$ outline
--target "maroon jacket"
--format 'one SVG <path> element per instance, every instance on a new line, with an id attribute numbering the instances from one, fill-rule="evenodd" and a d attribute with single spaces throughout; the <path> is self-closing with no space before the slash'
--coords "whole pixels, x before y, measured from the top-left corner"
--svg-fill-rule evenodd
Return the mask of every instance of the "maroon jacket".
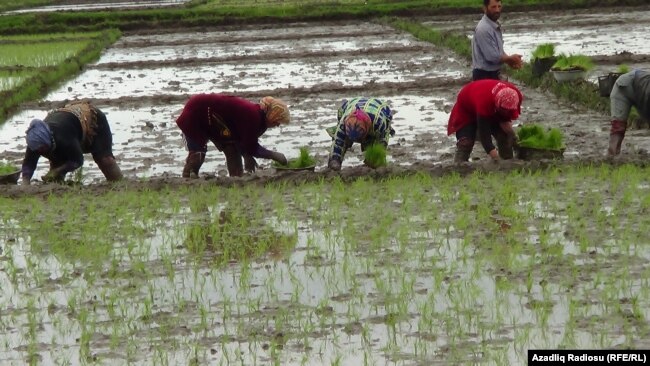
<path id="1" fill-rule="evenodd" d="M 258 104 L 239 97 L 212 93 L 210 94 L 198 94 L 190 97 L 176 123 L 183 133 L 195 143 L 203 145 L 210 141 L 216 144 L 227 142 L 233 142 L 238 143 L 242 153 L 262 158 L 268 158 L 268 151 L 259 144 L 258 139 L 267 129 L 265 115 Z"/>

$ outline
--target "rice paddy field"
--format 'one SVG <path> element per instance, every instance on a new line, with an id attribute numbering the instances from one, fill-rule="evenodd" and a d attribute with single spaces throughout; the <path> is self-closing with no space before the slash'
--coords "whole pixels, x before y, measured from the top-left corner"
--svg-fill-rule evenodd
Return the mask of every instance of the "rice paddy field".
<path id="1" fill-rule="evenodd" d="M 383 20 L 339 20 L 125 31 L 109 48 L 38 98 L 22 103 L 0 128 L 0 160 L 19 165 L 25 150 L 24 132 L 31 118 L 41 118 L 70 99 L 88 98 L 107 114 L 114 138 L 114 153 L 126 179 L 114 185 L 106 182 L 88 154 L 83 169 L 69 175 L 67 184 L 47 184 L 37 181 L 49 168 L 42 158 L 31 186 L 0 184 L 0 365 L 13 365 L 525 365 L 528 349 L 650 348 L 649 238 L 650 178 L 647 156 L 648 130 L 629 131 L 619 159 L 605 159 L 609 117 L 515 81 L 525 96 L 520 122 L 561 129 L 566 147 L 563 161 L 489 161 L 478 145 L 469 164 L 453 164 L 454 138 L 446 135 L 446 122 L 456 94 L 469 77 L 468 60 L 446 48 L 427 43 Z M 294 158 L 307 152 L 316 159 L 314 171 L 280 171 L 261 159 L 259 171 L 241 178 L 226 177 L 224 157 L 211 146 L 198 180 L 180 178 L 185 153 L 175 121 L 190 94 L 215 91 L 231 93 L 253 100 L 272 94 L 290 103 L 292 124 L 266 133 L 260 143 Z M 396 134 L 388 145 L 386 166 L 368 169 L 358 148 L 348 152 L 341 173 L 325 169 L 331 141 L 325 129 L 333 125 L 340 99 L 367 94 L 388 100 L 397 112 L 393 121 Z M 532 49 L 535 39 L 529 32 L 580 32 L 580 41 L 562 46 L 596 56 L 603 70 L 624 61 L 641 68 L 647 53 L 636 36 L 629 39 L 636 52 L 628 55 L 603 45 L 599 28 L 615 23 L 619 14 L 608 9 L 578 12 L 590 22 L 549 17 L 527 13 L 508 14 L 507 24 L 521 24 L 520 35 L 506 40 L 513 49 Z M 17 84 L 9 78 L 50 69 L 103 33 L 67 33 L 36 36 L 2 36 L 0 47 L 32 46 L 32 50 L 0 57 L 2 85 Z M 463 34 L 479 17 L 426 17 L 416 20 L 427 27 Z M 631 8 L 624 19 L 644 20 L 648 9 Z M 206 8 L 228 2 L 206 2 Z"/>
<path id="2" fill-rule="evenodd" d="M 379 180 L 359 179 L 350 184 L 334 179 L 289 187 L 285 184 L 228 188 L 211 185 L 136 192 L 115 188 L 93 198 L 74 192 L 42 198 L 2 199 L 2 299 L 0 358 L 3 364 L 214 364 L 343 365 L 524 364 L 528 348 L 577 348 L 648 347 L 648 287 L 647 212 L 650 206 L 647 168 L 602 166 L 551 170 L 540 173 L 481 173 L 435 177 L 426 174 Z"/>

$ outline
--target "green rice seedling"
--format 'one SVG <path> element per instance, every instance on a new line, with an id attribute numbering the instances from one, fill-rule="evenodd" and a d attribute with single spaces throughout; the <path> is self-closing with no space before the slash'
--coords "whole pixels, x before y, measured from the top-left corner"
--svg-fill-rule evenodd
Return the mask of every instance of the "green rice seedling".
<path id="1" fill-rule="evenodd" d="M 630 67 L 626 64 L 623 64 L 619 65 L 616 72 L 619 73 L 624 74 L 630 72 Z"/>
<path id="2" fill-rule="evenodd" d="M 47 42 L 67 40 L 86 39 L 99 37 L 102 32 L 86 32 L 82 33 L 78 32 L 68 32 L 64 33 L 46 33 L 11 35 L 0 35 L 0 40 L 4 43 L 10 43 L 12 42 L 22 44 L 33 42 Z"/>
<path id="3" fill-rule="evenodd" d="M 532 52 L 531 55 L 533 59 L 537 58 L 539 59 L 553 57 L 555 54 L 555 48 L 554 44 L 550 43 L 539 44 Z"/>
<path id="4" fill-rule="evenodd" d="M 19 169 L 14 165 L 3 161 L 1 162 L 0 163 L 0 175 L 4 175 L 14 173 Z"/>
<path id="5" fill-rule="evenodd" d="M 369 146 L 365 149 L 364 156 L 364 163 L 372 168 L 376 168 L 387 165 L 386 152 L 386 148 L 381 144 L 376 143 Z"/>
<path id="6" fill-rule="evenodd" d="M 9 66 L 20 65 L 24 67 L 37 67 L 54 66 L 73 56 L 78 54 L 89 45 L 89 41 L 74 41 L 72 42 L 52 42 L 25 44 L 0 44 L 0 66 Z"/>
<path id="7" fill-rule="evenodd" d="M 277 167 L 293 169 L 298 169 L 311 167 L 316 165 L 317 162 L 315 158 L 311 156 L 307 147 L 302 147 L 298 150 L 300 151 L 299 157 L 294 159 L 290 159 L 286 165 L 281 165 L 274 161 L 274 166 Z"/>
<path id="8" fill-rule="evenodd" d="M 0 91 L 10 90 L 18 87 L 22 85 L 25 81 L 34 76 L 35 72 L 29 71 L 14 72 L 0 71 Z"/>
<path id="9" fill-rule="evenodd" d="M 523 147 L 553 150 L 560 150 L 564 148 L 562 132 L 557 128 L 544 129 L 542 126 L 535 124 L 527 124 L 517 128 L 517 133 L 519 140 L 519 145 Z"/>
<path id="10" fill-rule="evenodd" d="M 588 71 L 594 68 L 594 64 L 590 57 L 585 55 L 575 54 L 568 55 L 566 54 L 561 54 L 555 64 L 551 68 L 551 70 L 562 71 L 575 70 L 579 70 Z"/>

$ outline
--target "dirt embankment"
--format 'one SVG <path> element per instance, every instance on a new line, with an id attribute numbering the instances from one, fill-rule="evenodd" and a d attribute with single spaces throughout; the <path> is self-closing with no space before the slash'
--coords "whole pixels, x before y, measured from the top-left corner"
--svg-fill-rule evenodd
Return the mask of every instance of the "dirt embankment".
<path id="1" fill-rule="evenodd" d="M 616 166 L 631 164 L 641 167 L 647 167 L 650 163 L 648 154 L 638 154 L 612 158 L 604 157 L 600 159 L 555 161 L 550 160 L 530 161 L 517 160 L 485 161 L 466 163 L 446 163 L 416 162 L 408 167 L 393 165 L 376 169 L 360 166 L 344 168 L 339 172 L 323 169 L 314 172 L 306 171 L 297 171 L 277 172 L 273 169 L 264 170 L 242 177 L 220 177 L 212 175 L 205 175 L 197 179 L 163 176 L 150 178 L 146 180 L 126 179 L 117 183 L 104 183 L 82 186 L 59 184 L 8 185 L 0 186 L 0 196 L 11 198 L 34 196 L 44 198 L 53 194 L 77 193 L 97 196 L 110 191 L 123 190 L 135 191 L 171 189 L 185 187 L 217 186 L 224 187 L 235 187 L 249 185 L 257 185 L 261 186 L 277 184 L 289 185 L 324 181 L 342 180 L 348 182 L 363 178 L 377 180 L 421 174 L 427 174 L 434 177 L 440 177 L 450 174 L 467 175 L 476 172 L 494 173 L 520 171 L 536 172 L 552 169 L 569 169 L 584 166 L 594 166 L 605 165 Z"/>

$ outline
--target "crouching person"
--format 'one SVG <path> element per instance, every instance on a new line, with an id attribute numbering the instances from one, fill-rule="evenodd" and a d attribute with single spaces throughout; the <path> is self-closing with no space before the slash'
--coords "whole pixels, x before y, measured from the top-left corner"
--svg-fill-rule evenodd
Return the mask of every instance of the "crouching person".
<path id="1" fill-rule="evenodd" d="M 355 142 L 361 144 L 362 151 L 373 144 L 378 143 L 387 148 L 390 136 L 394 135 L 395 132 L 391 126 L 393 114 L 389 105 L 380 99 L 363 97 L 349 100 L 343 100 L 337 115 L 338 123 L 333 134 L 333 142 L 328 163 L 329 168 L 336 171 L 340 170 L 346 152 Z"/>
<path id="2" fill-rule="evenodd" d="M 67 173 L 72 172 L 82 166 L 84 161 L 83 153 L 91 153 L 94 160 L 108 181 L 117 181 L 123 178 L 122 172 L 118 166 L 112 152 L 112 134 L 105 114 L 99 109 L 87 102 L 75 101 L 47 114 L 44 120 L 36 119 L 32 120 L 26 133 L 27 148 L 22 166 L 22 184 L 29 185 L 41 155 L 50 161 L 50 171 L 41 179 L 45 182 L 63 182 Z"/>
<path id="3" fill-rule="evenodd" d="M 225 155 L 227 167 L 230 176 L 242 176 L 245 170 L 249 172 L 254 172 L 257 166 L 256 158 L 271 159 L 283 165 L 287 165 L 287 159 L 282 153 L 271 151 L 260 145 L 258 139 L 268 129 L 289 123 L 290 119 L 289 109 L 283 101 L 268 96 L 263 98 L 257 104 L 239 97 L 213 93 L 193 95 L 188 101 L 176 122 L 183 134 L 188 152 L 182 175 L 184 177 L 198 177 L 199 170 L 204 162 L 207 150 L 207 142 L 210 141 Z"/>
<path id="4" fill-rule="evenodd" d="M 611 156 L 620 154 L 622 144 L 627 128 L 627 122 L 632 106 L 636 108 L 640 116 L 646 120 L 650 119 L 650 72 L 641 70 L 634 70 L 620 76 L 616 81 L 610 95 L 611 124 L 609 145 L 607 154 Z"/>
<path id="5" fill-rule="evenodd" d="M 451 112 L 447 129 L 448 135 L 455 134 L 457 141 L 454 162 L 465 162 L 469 160 L 477 135 L 486 153 L 493 159 L 513 159 L 513 147 L 517 142 L 517 138 L 511 122 L 518 118 L 521 112 L 522 94 L 513 84 L 499 80 L 485 79 L 472 82 L 464 86 L 460 91 Z M 494 145 L 492 139 L 493 135 L 497 143 L 498 149 Z"/>

